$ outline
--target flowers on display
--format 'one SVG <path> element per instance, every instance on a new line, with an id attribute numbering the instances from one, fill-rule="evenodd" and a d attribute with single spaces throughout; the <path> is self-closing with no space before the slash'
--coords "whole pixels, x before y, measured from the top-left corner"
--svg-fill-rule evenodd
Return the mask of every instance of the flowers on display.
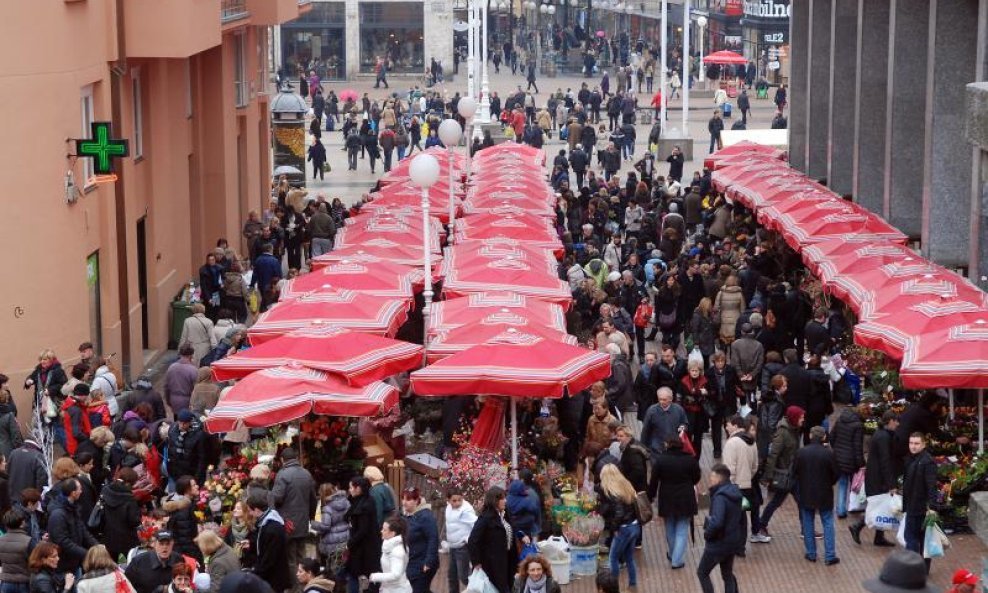
<path id="1" fill-rule="evenodd" d="M 249 473 L 237 470 L 229 470 L 222 472 L 213 472 L 210 467 L 210 475 L 199 489 L 199 497 L 197 503 L 197 516 L 201 513 L 200 521 L 210 517 L 221 518 L 223 523 L 228 523 L 235 503 L 242 497 L 244 489 L 249 480 Z"/>
<path id="2" fill-rule="evenodd" d="M 598 543 L 604 527 L 604 522 L 601 516 L 594 512 L 586 515 L 579 515 L 575 516 L 567 523 L 563 527 L 562 531 L 564 536 L 569 543 L 574 546 L 592 546 Z"/>
<path id="3" fill-rule="evenodd" d="M 477 508 L 482 503 L 485 492 L 492 486 L 506 487 L 508 479 L 508 467 L 497 452 L 476 446 L 470 443 L 469 431 L 462 431 L 454 434 L 453 441 L 458 447 L 448 455 L 449 470 L 440 477 L 440 485 L 444 490 L 454 487 L 463 492 L 464 498 Z"/>

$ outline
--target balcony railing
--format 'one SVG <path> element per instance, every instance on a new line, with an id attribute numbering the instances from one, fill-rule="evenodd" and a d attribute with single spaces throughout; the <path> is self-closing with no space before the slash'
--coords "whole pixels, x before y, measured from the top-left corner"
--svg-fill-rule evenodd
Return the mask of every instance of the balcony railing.
<path id="1" fill-rule="evenodd" d="M 227 23 L 246 18 L 249 14 L 246 0 L 222 0 L 221 5 L 221 23 Z"/>

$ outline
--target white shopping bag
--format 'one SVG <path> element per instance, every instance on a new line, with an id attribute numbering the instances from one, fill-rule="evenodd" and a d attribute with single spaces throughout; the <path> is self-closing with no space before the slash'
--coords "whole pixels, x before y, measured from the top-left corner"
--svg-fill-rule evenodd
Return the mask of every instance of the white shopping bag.
<path id="1" fill-rule="evenodd" d="M 901 511 L 902 505 L 901 496 L 886 494 L 867 497 L 865 522 L 867 526 L 875 530 L 884 531 L 894 531 L 898 530 L 902 521 Z M 895 509 L 899 509 L 898 513 Z"/>
<path id="2" fill-rule="evenodd" d="M 498 593 L 497 588 L 493 585 L 483 569 L 478 569 L 471 573 L 468 579 L 466 593 Z"/>
<path id="3" fill-rule="evenodd" d="M 859 512 L 865 510 L 868 500 L 863 488 L 856 492 L 852 491 L 849 493 L 848 508 L 848 512 Z"/>

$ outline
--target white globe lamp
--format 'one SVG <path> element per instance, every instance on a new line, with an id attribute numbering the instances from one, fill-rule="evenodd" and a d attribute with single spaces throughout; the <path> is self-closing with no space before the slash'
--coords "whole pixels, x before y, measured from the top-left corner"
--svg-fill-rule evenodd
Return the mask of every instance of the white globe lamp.
<path id="1" fill-rule="evenodd" d="M 470 120 L 476 113 L 478 108 L 478 103 L 473 97 L 468 96 L 460 98 L 457 107 L 458 114 L 466 120 Z"/>
<path id="2" fill-rule="evenodd" d="M 446 119 L 441 122 L 438 131 L 438 135 L 444 146 L 451 148 L 459 143 L 462 136 L 462 131 L 458 122 L 453 119 Z"/>
<path id="3" fill-rule="evenodd" d="M 409 168 L 409 174 L 412 181 L 417 186 L 423 188 L 428 188 L 435 184 L 438 179 L 440 172 L 440 166 L 438 161 L 432 154 L 421 154 L 413 159 Z"/>

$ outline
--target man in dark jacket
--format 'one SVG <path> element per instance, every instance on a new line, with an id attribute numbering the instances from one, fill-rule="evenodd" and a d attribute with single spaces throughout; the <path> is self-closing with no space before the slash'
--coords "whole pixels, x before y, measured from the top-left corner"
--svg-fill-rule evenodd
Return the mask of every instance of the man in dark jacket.
<path id="1" fill-rule="evenodd" d="M 799 363 L 797 354 L 795 349 L 786 349 L 783 353 L 783 357 L 786 364 L 779 373 L 787 378 L 787 390 L 785 396 L 785 406 L 797 406 L 805 410 L 808 406 L 812 393 L 812 378 L 803 366 Z"/>
<path id="2" fill-rule="evenodd" d="M 248 497 L 247 503 L 248 511 L 255 521 L 257 535 L 255 540 L 251 542 L 256 558 L 253 572 L 271 585 L 276 592 L 283 591 L 291 586 L 291 578 L 287 555 L 287 544 L 285 522 L 276 510 L 269 508 L 267 497 L 259 493 Z"/>
<path id="3" fill-rule="evenodd" d="M 664 387 L 667 387 L 675 393 L 678 391 L 681 379 L 687 375 L 687 362 L 678 358 L 673 347 L 669 345 L 663 345 L 661 352 L 661 359 L 655 366 L 651 375 L 651 380 L 652 384 L 656 389 Z"/>
<path id="4" fill-rule="evenodd" d="M 74 477 L 63 481 L 59 487 L 59 494 L 49 508 L 48 532 L 50 541 L 59 546 L 60 554 L 57 570 L 61 572 L 74 572 L 79 569 L 88 549 L 99 543 L 89 532 L 79 512 L 77 503 L 83 492 L 81 484 Z"/>
<path id="5" fill-rule="evenodd" d="M 679 146 L 678 145 L 673 147 L 672 153 L 668 156 L 666 160 L 669 164 L 669 168 L 668 179 L 681 182 L 683 173 L 683 169 L 685 158 Z"/>
<path id="6" fill-rule="evenodd" d="M 105 511 L 103 523 L 101 529 L 103 540 L 112 558 L 117 558 L 122 554 L 126 554 L 140 543 L 137 534 L 141 521 L 141 512 L 132 492 L 132 485 L 138 481 L 138 474 L 131 468 L 123 467 L 117 472 L 116 479 L 104 486 L 101 492 Z"/>
<path id="7" fill-rule="evenodd" d="M 621 455 L 619 468 L 623 474 L 633 486 L 637 492 L 646 492 L 647 484 L 648 462 L 649 454 L 646 448 L 634 438 L 632 430 L 626 425 L 620 425 L 616 432 L 621 451 Z"/>
<path id="8" fill-rule="evenodd" d="M 125 575 L 134 587 L 137 593 L 154 593 L 161 588 L 166 587 L 172 582 L 172 570 L 174 566 L 184 562 L 182 555 L 174 550 L 174 541 L 171 533 L 163 530 L 156 533 L 153 545 L 153 549 L 139 554 L 127 565 Z"/>
<path id="9" fill-rule="evenodd" d="M 839 471 L 838 490 L 836 508 L 838 518 L 846 518 L 849 489 L 852 479 L 859 469 L 865 466 L 863 447 L 864 432 L 862 418 L 851 408 L 844 408 L 831 428 L 829 439 L 830 446 L 833 450 Z"/>
<path id="10" fill-rule="evenodd" d="M 910 458 L 906 465 L 902 483 L 903 509 L 905 517 L 904 537 L 907 549 L 922 554 L 924 545 L 924 522 L 930 503 L 934 500 L 937 490 L 936 464 L 926 449 L 926 434 L 918 432 L 909 435 L 908 445 Z M 927 569 L 930 565 L 930 560 L 926 559 Z"/>
<path id="11" fill-rule="evenodd" d="M 721 133 L 725 127 L 719 110 L 715 110 L 713 115 L 708 123 L 708 131 L 710 135 L 710 142 L 709 153 L 713 153 L 715 148 L 719 148 L 722 144 L 721 137 Z"/>
<path id="12" fill-rule="evenodd" d="M 725 584 L 725 593 L 737 593 L 738 589 L 737 580 L 733 573 L 733 564 L 736 553 L 744 550 L 746 529 L 741 490 L 731 480 L 730 470 L 724 464 L 714 464 L 709 478 L 710 512 L 704 523 L 704 532 L 705 548 L 697 569 L 697 573 L 703 593 L 713 593 L 715 589 L 709 575 L 718 564 Z"/>
<path id="13" fill-rule="evenodd" d="M 902 476 L 910 452 L 908 444 L 911 435 L 915 432 L 932 435 L 940 441 L 946 441 L 952 439 L 951 435 L 945 434 L 940 427 L 940 419 L 943 414 L 945 399 L 935 392 L 928 392 L 918 401 L 913 403 L 902 413 L 898 427 L 894 432 L 893 461 L 896 476 Z M 960 444 L 966 444 L 970 441 L 965 437 L 957 437 L 954 441 Z"/>
<path id="14" fill-rule="evenodd" d="M 634 394 L 632 389 L 633 379 L 627 356 L 623 354 L 617 344 L 607 344 L 607 350 L 611 357 L 611 375 L 604 381 L 607 388 L 607 399 L 611 408 L 619 411 L 622 417 L 634 409 Z"/>
<path id="15" fill-rule="evenodd" d="M 653 467 L 654 476 L 660 485 L 657 493 L 658 505 L 658 515 L 663 518 L 670 562 L 673 569 L 685 566 L 685 555 L 688 549 L 688 533 L 694 517 L 698 512 L 698 506 L 695 494 L 695 487 L 702 477 L 698 459 L 693 455 L 684 451 L 682 441 L 677 437 L 672 437 L 666 441 L 665 451 L 656 457 Z M 742 548 L 744 534 L 742 533 Z"/>
<path id="16" fill-rule="evenodd" d="M 890 410 L 884 413 L 882 417 L 882 426 L 870 438 L 864 485 L 865 493 L 868 497 L 894 492 L 897 484 L 893 463 L 893 445 L 894 433 L 899 425 L 899 415 Z M 860 533 L 865 524 L 863 518 L 848 527 L 855 543 L 860 544 Z M 882 547 L 893 547 L 895 543 L 887 541 L 883 530 L 875 530 L 874 545 Z"/>
<path id="17" fill-rule="evenodd" d="M 291 525 L 291 529 L 286 528 L 288 541 L 286 553 L 290 567 L 296 566 L 304 557 L 304 546 L 309 535 L 308 524 L 315 515 L 317 504 L 316 484 L 310 472 L 300 465 L 297 451 L 290 447 L 282 450 L 281 457 L 283 464 L 276 477 L 270 495 L 270 501 L 279 514 Z"/>
<path id="18" fill-rule="evenodd" d="M 11 452 L 8 461 L 8 486 L 12 502 L 21 502 L 21 492 L 27 488 L 32 488 L 42 492 L 49 484 L 49 478 L 41 448 L 35 440 L 27 439 L 22 446 Z"/>
<path id="19" fill-rule="evenodd" d="M 175 493 L 165 498 L 162 502 L 162 508 L 168 515 L 167 527 L 175 540 L 175 549 L 181 554 L 202 560 L 201 552 L 194 541 L 198 533 L 198 523 L 194 514 L 195 506 L 199 492 L 198 485 L 193 477 L 186 475 L 177 479 L 175 483 Z"/>
<path id="20" fill-rule="evenodd" d="M 839 474 L 834 452 L 823 444 L 827 434 L 821 426 L 815 426 L 810 429 L 810 444 L 797 451 L 794 467 L 794 474 L 800 494 L 800 516 L 804 541 L 805 559 L 811 562 L 817 562 L 817 549 L 815 535 L 815 514 L 819 513 L 823 525 L 825 565 L 829 566 L 840 562 L 836 554 L 835 530 L 833 510 L 834 506 L 833 486 L 837 481 Z"/>
<path id="21" fill-rule="evenodd" d="M 168 462 L 167 467 L 169 476 L 174 480 L 186 475 L 194 477 L 200 483 L 205 481 L 206 466 L 205 435 L 191 411 L 184 410 L 178 413 L 177 422 L 169 429 L 168 438 Z"/>
<path id="22" fill-rule="evenodd" d="M 577 145 L 570 153 L 568 163 L 572 168 L 576 178 L 576 189 L 583 187 L 584 180 L 589 162 L 589 158 L 588 154 L 581 145 Z"/>
<path id="23" fill-rule="evenodd" d="M 815 310 L 814 314 L 814 318 L 807 323 L 804 328 L 804 335 L 807 348 L 811 354 L 823 355 L 828 353 L 833 343 L 829 331 L 825 325 L 828 313 L 826 308 L 820 307 Z"/>

